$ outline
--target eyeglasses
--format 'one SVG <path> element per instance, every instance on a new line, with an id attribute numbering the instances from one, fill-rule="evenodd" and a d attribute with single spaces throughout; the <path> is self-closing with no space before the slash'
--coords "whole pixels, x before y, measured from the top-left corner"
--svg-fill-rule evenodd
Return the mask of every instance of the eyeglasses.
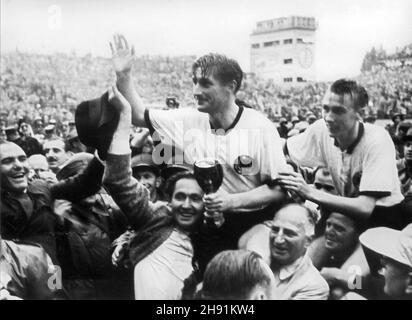
<path id="1" fill-rule="evenodd" d="M 323 189 L 329 192 L 333 191 L 335 188 L 334 186 L 318 183 L 315 182 L 314 184 L 315 188 L 319 190 L 322 189 Z"/>

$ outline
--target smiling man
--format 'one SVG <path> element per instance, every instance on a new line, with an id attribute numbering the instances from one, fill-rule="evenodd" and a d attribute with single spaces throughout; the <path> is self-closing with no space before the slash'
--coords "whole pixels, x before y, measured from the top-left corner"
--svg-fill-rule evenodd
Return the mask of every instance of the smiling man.
<path id="1" fill-rule="evenodd" d="M 300 300 L 326 300 L 329 294 L 329 287 L 316 268 L 314 267 L 310 258 L 307 254 L 307 250 L 311 242 L 314 235 L 314 227 L 315 223 L 309 210 L 302 206 L 296 204 L 292 204 L 284 207 L 276 213 L 275 217 L 270 224 L 271 230 L 269 236 L 269 241 L 271 257 L 271 268 L 274 273 L 275 279 L 275 296 L 279 299 L 283 300 L 287 299 Z"/>
<path id="2" fill-rule="evenodd" d="M 39 179 L 28 183 L 29 167 L 25 152 L 15 143 L 0 141 L 0 167 L 1 189 L 1 221 L 2 237 L 7 240 L 16 239 L 40 244 L 50 256 L 54 263 L 57 263 L 55 234 L 56 220 L 53 210 L 53 201 L 58 198 L 76 201 L 96 192 L 100 187 L 103 167 L 96 159 L 85 172 L 75 177 L 50 186 L 45 180 Z"/>
<path id="3" fill-rule="evenodd" d="M 368 221 L 370 226 L 383 225 L 402 228 L 401 214 L 403 197 L 401 191 L 396 165 L 395 147 L 389 135 L 384 128 L 359 121 L 359 112 L 368 102 L 368 95 L 365 89 L 354 81 L 342 79 L 333 83 L 325 95 L 323 102 L 323 119 L 319 120 L 312 125 L 303 133 L 288 140 L 286 145 L 287 151 L 292 161 L 301 166 L 315 167 L 320 166 L 326 167 L 330 173 L 338 195 L 330 194 L 310 186 L 297 173 L 281 173 L 279 181 L 286 189 L 296 192 L 304 198 L 316 203 L 329 210 L 347 214 L 357 220 Z"/>
<path id="4" fill-rule="evenodd" d="M 203 198 L 204 194 L 192 173 L 188 172 L 178 173 L 170 178 L 166 187 L 166 192 L 170 200 L 168 206 L 154 206 L 151 202 L 146 187 L 133 178 L 131 164 L 131 152 L 129 143 L 131 116 L 131 106 L 114 86 L 109 96 L 111 104 L 115 106 L 120 114 L 118 126 L 113 137 L 106 161 L 106 171 L 104 183 L 112 197 L 128 218 L 129 224 L 136 233 L 130 244 L 129 258 L 134 268 L 135 298 L 139 300 L 154 299 L 177 300 L 181 298 L 184 280 L 190 276 L 194 270 L 192 262 L 197 248 L 196 236 L 202 224 L 204 208 Z"/>

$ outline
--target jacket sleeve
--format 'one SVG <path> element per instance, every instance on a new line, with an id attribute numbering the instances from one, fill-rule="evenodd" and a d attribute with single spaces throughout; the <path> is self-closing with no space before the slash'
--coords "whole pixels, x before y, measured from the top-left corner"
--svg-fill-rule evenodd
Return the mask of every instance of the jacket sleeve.
<path id="1" fill-rule="evenodd" d="M 131 158 L 130 154 L 122 155 L 118 155 L 108 154 L 106 161 L 106 169 L 103 181 L 105 187 L 116 203 L 127 217 L 129 223 L 133 229 L 138 230 L 151 221 L 153 216 L 152 211 L 152 206 L 150 205 L 148 192 L 144 186 L 136 181 L 132 176 L 131 164 Z"/>
<path id="2" fill-rule="evenodd" d="M 80 173 L 73 177 L 68 178 L 57 183 L 52 185 L 51 189 L 52 195 L 54 199 L 63 199 L 68 200 L 72 202 L 77 202 L 96 193 L 100 190 L 102 183 L 102 179 L 104 171 L 104 167 L 102 163 L 95 157 L 89 164 L 84 171 Z"/>

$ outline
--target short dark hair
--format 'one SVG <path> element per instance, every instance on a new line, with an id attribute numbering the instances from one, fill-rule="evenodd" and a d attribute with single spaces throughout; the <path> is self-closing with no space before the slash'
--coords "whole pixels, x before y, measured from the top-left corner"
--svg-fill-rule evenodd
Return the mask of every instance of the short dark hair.
<path id="1" fill-rule="evenodd" d="M 173 175 L 165 182 L 165 186 L 164 190 L 167 196 L 169 201 L 171 200 L 175 189 L 176 184 L 179 180 L 184 179 L 191 179 L 196 180 L 196 179 L 193 172 L 191 171 L 186 171 L 182 172 L 179 172 Z"/>
<path id="2" fill-rule="evenodd" d="M 230 299 L 243 300 L 248 298 L 252 290 L 258 285 L 269 285 L 271 280 L 268 274 L 262 267 L 262 257 L 255 252 L 244 250 L 227 250 L 219 253 L 210 261 L 206 268 L 203 281 L 203 286 L 200 295 L 201 299 Z"/>
<path id="3" fill-rule="evenodd" d="M 360 85 L 355 81 L 346 79 L 340 79 L 331 84 L 330 91 L 338 95 L 342 96 L 346 94 L 352 96 L 355 111 L 358 111 L 368 105 L 369 99 L 368 93 L 364 87 Z"/>
<path id="4" fill-rule="evenodd" d="M 221 54 L 214 53 L 210 53 L 199 58 L 193 63 L 192 68 L 192 75 L 195 79 L 196 75 L 196 71 L 199 67 L 201 69 L 202 77 L 212 75 L 222 83 L 226 84 L 234 80 L 236 83 L 235 93 L 240 89 L 242 82 L 243 76 L 243 72 L 237 61 L 229 58 Z"/>

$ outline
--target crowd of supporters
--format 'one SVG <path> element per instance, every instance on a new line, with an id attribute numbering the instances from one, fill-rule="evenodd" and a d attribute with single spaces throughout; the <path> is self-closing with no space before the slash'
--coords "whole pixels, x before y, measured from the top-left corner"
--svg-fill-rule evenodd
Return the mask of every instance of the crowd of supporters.
<path id="1" fill-rule="evenodd" d="M 97 96 L 106 89 L 114 78 L 110 60 L 89 55 L 80 57 L 75 54 L 55 54 L 51 55 L 31 54 L 16 51 L 2 55 L 1 62 L 0 95 L 3 117 L 6 117 L 8 124 L 15 123 L 20 117 L 30 122 L 40 116 L 45 123 L 52 118 L 59 122 L 70 121 L 75 107 L 80 101 Z M 238 98 L 244 101 L 253 108 L 266 113 L 270 120 L 278 121 L 281 116 L 290 119 L 296 116 L 304 120 L 308 114 L 314 114 L 318 119 L 322 114 L 321 100 L 329 84 L 321 82 L 307 84 L 298 88 L 284 88 L 278 86 L 269 80 L 263 80 L 252 74 L 246 76 L 242 87 L 238 94 Z M 135 62 L 135 77 L 139 92 L 146 103 L 158 107 L 166 107 L 165 102 L 166 97 L 175 97 L 183 106 L 194 106 L 191 90 L 190 69 L 194 56 L 169 57 L 161 56 L 139 56 Z M 400 113 L 408 117 L 412 117 L 412 65 L 408 64 L 399 65 L 382 63 L 375 65 L 372 69 L 361 74 L 357 79 L 368 91 L 371 97 L 369 105 L 364 109 L 364 116 L 372 116 L 379 119 L 391 118 L 395 113 Z M 387 61 L 397 61 L 408 56 L 409 51 L 405 50 L 392 57 Z"/>
<path id="2" fill-rule="evenodd" d="M 133 57 L 123 37 L 117 36 L 112 59 L 60 54 L 49 56 L 16 52 L 5 54 L 1 61 L 1 134 L 0 141 L 1 205 L 0 264 L 10 278 L 1 278 L 0 299 L 351 299 L 410 299 L 412 288 L 412 124 L 412 66 L 405 65 L 393 67 L 377 65 L 354 81 L 342 79 L 331 83 L 313 83 L 297 88 L 282 88 L 252 75 L 244 76 L 237 62 L 217 54 L 209 54 L 194 61 L 194 57 Z M 98 96 L 100 105 L 110 105 L 118 115 L 118 124 L 103 133 L 96 131 L 87 111 L 81 124 L 75 122 L 74 113 Z M 197 148 L 222 160 L 222 188 L 205 191 L 196 173 Z M 177 135 L 192 130 L 201 131 L 192 146 Z M 234 140 L 239 154 L 233 159 L 226 152 L 227 143 L 232 148 Z M 392 121 L 385 129 L 373 124 L 377 118 Z M 169 160 L 165 155 L 169 146 L 165 141 L 174 141 Z M 380 264 L 385 270 L 384 281 L 377 276 Z M 229 138 L 247 132 L 248 140 Z M 226 78 L 215 71 L 223 66 Z M 175 161 L 183 151 L 185 161 Z M 181 121 L 185 130 L 174 129 Z M 112 120 L 98 119 L 104 126 Z M 99 134 L 108 140 L 96 139 Z M 210 132 L 224 130 L 224 134 Z"/>

